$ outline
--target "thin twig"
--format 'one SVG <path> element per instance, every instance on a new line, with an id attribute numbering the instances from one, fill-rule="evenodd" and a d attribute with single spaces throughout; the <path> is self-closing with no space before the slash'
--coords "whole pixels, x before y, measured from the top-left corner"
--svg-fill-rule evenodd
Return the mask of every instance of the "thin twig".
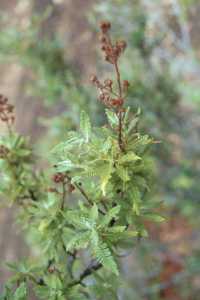
<path id="1" fill-rule="evenodd" d="M 68 269 L 71 279 L 74 279 L 73 272 L 73 266 L 76 259 L 77 252 L 75 249 L 74 253 L 72 253 L 68 251 L 67 253 L 69 256 L 68 264 L 66 265 L 68 265 Z"/>
<path id="2" fill-rule="evenodd" d="M 114 65 L 116 73 L 118 86 L 119 92 L 119 96 L 121 99 L 122 95 L 122 91 L 121 82 L 121 78 L 118 66 L 117 61 L 115 61 Z"/>
<path id="3" fill-rule="evenodd" d="M 72 184 L 80 191 L 83 196 L 87 201 L 89 204 L 93 205 L 92 201 L 90 199 L 84 190 L 79 184 L 75 183 Z M 71 183 L 71 177 L 67 174 L 66 173 L 66 177 Z"/>
<path id="4" fill-rule="evenodd" d="M 88 196 L 86 192 L 84 190 L 79 184 L 75 183 L 72 184 L 77 188 L 75 189 L 78 189 L 83 196 L 91 206 L 93 206 L 93 202 L 91 200 Z M 71 181 L 71 177 L 70 176 L 66 174 L 66 178 L 70 181 Z M 97 210 L 103 215 L 105 215 L 105 213 L 100 209 Z"/>
<path id="5" fill-rule="evenodd" d="M 79 284 L 82 284 L 82 281 L 87 277 L 91 275 L 95 272 L 99 270 L 101 267 L 102 269 L 102 265 L 101 263 L 97 263 L 93 265 L 89 264 L 89 265 L 80 275 L 78 279 L 71 282 L 68 286 L 68 287 L 72 287 Z"/>
<path id="6" fill-rule="evenodd" d="M 122 121 L 122 112 L 121 107 L 120 107 L 117 114 L 119 122 L 118 133 L 118 140 L 119 146 L 122 152 L 124 152 L 124 150 L 122 138 L 122 126 L 123 128 Z M 120 72 L 118 66 L 117 61 L 115 61 L 114 65 L 116 73 L 117 80 L 119 93 L 119 97 L 121 100 L 122 96 L 122 92 L 121 81 Z"/>

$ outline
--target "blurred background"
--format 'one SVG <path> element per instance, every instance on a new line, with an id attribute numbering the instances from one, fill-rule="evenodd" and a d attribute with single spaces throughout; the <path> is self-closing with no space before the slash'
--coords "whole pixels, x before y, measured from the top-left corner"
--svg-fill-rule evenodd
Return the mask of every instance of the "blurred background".
<path id="1" fill-rule="evenodd" d="M 200 53 L 199 33 L 200 29 L 200 2 L 196 0 L 59 0 L 0 0 L 0 93 L 5 94 L 15 104 L 17 113 L 17 130 L 25 135 L 29 135 L 36 151 L 40 153 L 39 166 L 46 164 L 46 155 L 56 143 L 65 138 L 66 131 L 72 128 L 77 128 L 79 121 L 79 112 L 83 108 L 89 112 L 94 123 L 99 125 L 104 123 L 103 109 L 96 99 L 95 91 L 89 84 L 89 77 L 92 72 L 106 78 L 112 69 L 101 60 L 97 34 L 99 20 L 106 19 L 111 21 L 113 35 L 127 40 L 129 46 L 120 62 L 123 77 L 131 82 L 131 86 L 128 98 L 128 104 L 135 112 L 139 106 L 142 110 L 141 130 L 153 135 L 161 143 L 154 148 L 152 154 L 156 167 L 156 179 L 151 196 L 163 202 L 166 222 L 157 225 L 147 224 L 151 238 L 141 241 L 122 261 L 124 283 L 119 292 L 121 299 L 130 300 L 200 300 L 200 286 L 200 197 Z M 0 207 L 0 261 L 17 260 L 32 252 L 23 240 L 15 220 L 16 209 L 8 207 L 1 200 Z M 0 273 L 0 290 L 9 275 L 8 271 L 2 267 Z"/>

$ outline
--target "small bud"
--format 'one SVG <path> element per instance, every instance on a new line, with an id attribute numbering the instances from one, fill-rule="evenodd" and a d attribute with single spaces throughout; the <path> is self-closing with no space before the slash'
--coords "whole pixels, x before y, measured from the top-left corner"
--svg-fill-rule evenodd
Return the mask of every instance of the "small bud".
<path id="1" fill-rule="evenodd" d="M 124 80 L 123 83 L 123 91 L 126 92 L 127 92 L 128 88 L 129 88 L 130 84 L 128 80 Z"/>
<path id="2" fill-rule="evenodd" d="M 114 106 L 122 106 L 124 101 L 122 98 L 118 98 L 120 99 L 112 99 L 111 101 L 111 105 Z"/>
<path id="3" fill-rule="evenodd" d="M 48 272 L 52 274 L 53 273 L 55 272 L 55 267 L 53 266 L 51 266 L 48 268 Z"/>
<path id="4" fill-rule="evenodd" d="M 107 21 L 103 21 L 100 23 L 100 27 L 103 33 L 107 33 L 108 31 L 111 27 L 111 23 Z"/>
<path id="5" fill-rule="evenodd" d="M 130 86 L 130 84 L 128 80 L 124 80 L 123 83 L 124 88 L 125 86 L 128 87 Z"/>
<path id="6" fill-rule="evenodd" d="M 57 173 L 53 176 L 52 180 L 56 183 L 60 183 L 64 182 L 65 176 L 63 173 Z"/>

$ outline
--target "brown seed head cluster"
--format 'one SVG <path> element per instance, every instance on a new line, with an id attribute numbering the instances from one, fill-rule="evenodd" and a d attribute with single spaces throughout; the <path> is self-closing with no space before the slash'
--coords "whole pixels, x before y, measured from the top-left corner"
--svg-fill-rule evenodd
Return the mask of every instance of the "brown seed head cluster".
<path id="1" fill-rule="evenodd" d="M 100 24 L 100 28 L 103 34 L 107 34 L 108 32 L 111 27 L 111 23 L 107 21 L 102 21 Z"/>
<path id="2" fill-rule="evenodd" d="M 99 80 L 96 75 L 92 75 L 90 79 L 91 82 L 96 86 L 99 91 L 99 100 L 106 106 L 110 108 L 113 106 L 113 100 L 112 89 L 113 81 L 110 79 L 106 79 L 103 83 L 99 81 Z"/>
<path id="3" fill-rule="evenodd" d="M 8 125 L 12 125 L 14 123 L 15 117 L 13 112 L 14 110 L 14 106 L 8 103 L 8 99 L 2 95 L 0 95 L 0 120 L 3 122 L 7 123 Z"/>
<path id="4" fill-rule="evenodd" d="M 126 48 L 127 45 L 125 41 L 123 40 L 115 41 L 117 42 L 113 44 L 110 37 L 109 32 L 111 26 L 110 22 L 104 21 L 100 24 L 101 33 L 100 36 L 101 48 L 104 53 L 105 59 L 107 61 L 112 64 L 115 64 L 119 58 Z"/>
<path id="5" fill-rule="evenodd" d="M 54 174 L 54 175 L 52 179 L 55 183 L 63 183 L 65 179 L 65 175 L 62 173 L 58 173 Z"/>
<path id="6" fill-rule="evenodd" d="M 0 145 L 0 158 L 2 159 L 6 159 L 7 155 L 8 155 L 10 150 L 5 146 L 4 145 Z"/>
<path id="7" fill-rule="evenodd" d="M 106 107 L 116 109 L 116 111 L 122 110 L 122 109 L 129 85 L 129 81 L 125 80 L 121 83 L 120 75 L 118 67 L 118 60 L 119 58 L 126 48 L 126 42 L 123 40 L 116 41 L 115 43 L 112 43 L 111 38 L 109 32 L 111 26 L 110 22 L 104 21 L 100 23 L 100 31 L 101 29 L 100 37 L 101 49 L 104 54 L 106 62 L 107 61 L 113 65 L 115 69 L 117 77 L 117 81 L 118 91 L 116 92 L 113 85 L 113 80 L 108 78 L 102 83 L 95 74 L 91 76 L 90 81 L 95 85 L 99 92 L 99 99 Z"/>

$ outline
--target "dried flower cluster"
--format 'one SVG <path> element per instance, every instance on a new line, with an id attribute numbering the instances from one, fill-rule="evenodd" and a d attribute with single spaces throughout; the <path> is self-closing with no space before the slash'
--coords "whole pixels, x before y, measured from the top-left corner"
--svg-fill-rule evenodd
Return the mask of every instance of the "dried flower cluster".
<path id="1" fill-rule="evenodd" d="M 0 95 L 0 120 L 5 123 L 6 123 L 9 128 L 14 122 L 15 118 L 13 111 L 14 111 L 14 106 L 9 103 L 8 102 L 8 98 L 7 98 L 2 95 Z"/>
<path id="2" fill-rule="evenodd" d="M 62 185 L 67 185 L 68 187 L 68 193 L 72 193 L 75 189 L 75 187 L 72 183 L 71 185 L 71 180 L 67 175 L 67 174 L 59 172 L 58 172 L 54 174 L 52 178 L 53 182 L 57 184 L 60 183 L 64 184 Z M 54 189 L 51 189 L 50 187 L 49 191 L 51 192 L 55 192 L 58 190 Z"/>
<path id="3" fill-rule="evenodd" d="M 63 183 L 65 179 L 65 175 L 63 173 L 57 172 L 59 173 L 54 174 L 53 178 L 52 178 L 55 183 Z"/>
<path id="4" fill-rule="evenodd" d="M 0 145 L 0 157 L 1 159 L 5 159 L 7 156 L 9 152 L 9 150 L 6 146 L 2 145 Z"/>
<path id="5" fill-rule="evenodd" d="M 126 48 L 127 45 L 125 41 L 123 40 L 116 41 L 115 45 L 114 43 L 113 45 L 110 37 L 109 32 L 111 25 L 109 22 L 104 22 L 106 21 L 102 22 L 101 22 L 100 26 L 101 32 L 100 36 L 101 48 L 105 55 L 105 60 L 111 63 L 111 64 L 115 64 L 118 60 L 119 58 Z"/>
<path id="6" fill-rule="evenodd" d="M 114 43 L 112 41 L 109 32 L 111 26 L 110 22 L 104 21 L 100 23 L 100 28 L 101 32 L 100 35 L 101 49 L 103 52 L 106 61 L 113 65 L 115 70 L 117 84 L 117 88 L 114 88 L 114 83 L 112 79 L 108 78 L 102 83 L 96 75 L 92 75 L 90 79 L 92 83 L 96 86 L 99 92 L 99 99 L 104 105 L 110 109 L 114 109 L 116 113 L 119 120 L 119 129 L 118 127 L 119 135 L 119 145 L 122 151 L 124 151 L 124 148 L 122 139 L 123 115 L 125 111 L 124 107 L 123 107 L 129 86 L 128 80 L 121 80 L 121 77 L 118 65 L 118 61 L 122 53 L 125 51 L 127 44 L 124 40 L 119 40 Z"/>
<path id="7" fill-rule="evenodd" d="M 118 108 L 116 109 L 122 108 L 129 85 L 129 81 L 125 80 L 121 83 L 120 75 L 118 67 L 118 60 L 119 58 L 126 48 L 127 43 L 123 40 L 116 41 L 113 45 L 109 33 L 111 26 L 110 22 L 103 21 L 105 22 L 101 22 L 100 27 L 101 31 L 100 35 L 101 49 L 103 51 L 106 61 L 114 65 L 117 77 L 118 87 L 118 92 L 114 91 L 113 86 L 113 80 L 109 79 L 104 80 L 104 83 L 100 82 L 96 75 L 91 75 L 91 82 L 96 86 L 99 91 L 99 99 L 103 104 L 109 108 Z"/>

